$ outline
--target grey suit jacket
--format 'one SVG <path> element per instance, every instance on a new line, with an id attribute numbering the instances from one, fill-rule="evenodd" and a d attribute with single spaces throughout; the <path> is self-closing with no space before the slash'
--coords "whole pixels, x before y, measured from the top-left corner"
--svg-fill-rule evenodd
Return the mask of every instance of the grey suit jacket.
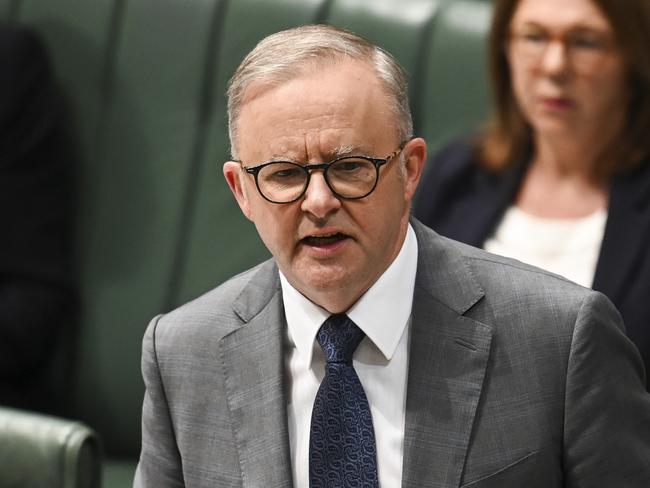
<path id="1" fill-rule="evenodd" d="M 650 395 L 645 391 L 643 366 L 637 351 L 623 333 L 619 314 L 602 294 L 588 290 L 544 271 L 443 238 L 413 220 L 419 251 L 414 301 L 406 410 L 403 487 L 542 488 L 565 487 L 650 487 Z M 144 337 L 142 366 L 146 389 L 143 410 L 142 451 L 135 482 L 136 487 L 288 487 L 292 485 L 286 414 L 286 376 L 283 359 L 286 327 L 278 271 L 271 260 L 234 278 L 191 303 L 152 321 Z"/>

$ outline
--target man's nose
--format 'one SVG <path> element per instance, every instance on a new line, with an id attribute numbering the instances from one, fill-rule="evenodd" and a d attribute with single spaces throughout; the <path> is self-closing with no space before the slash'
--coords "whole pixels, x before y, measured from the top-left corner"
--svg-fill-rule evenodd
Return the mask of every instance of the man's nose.
<path id="1" fill-rule="evenodd" d="M 341 205 L 340 200 L 333 193 L 326 182 L 323 171 L 312 171 L 310 180 L 304 197 L 301 204 L 301 209 L 305 212 L 309 213 L 320 219 L 327 217 L 331 213 L 339 209 Z"/>

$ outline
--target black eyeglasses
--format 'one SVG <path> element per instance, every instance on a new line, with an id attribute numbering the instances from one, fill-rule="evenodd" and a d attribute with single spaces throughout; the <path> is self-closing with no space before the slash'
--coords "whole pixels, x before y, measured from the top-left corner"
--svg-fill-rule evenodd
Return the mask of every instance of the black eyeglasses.
<path id="1" fill-rule="evenodd" d="M 285 161 L 272 161 L 252 167 L 244 167 L 242 161 L 234 161 L 240 163 L 244 171 L 254 176 L 257 188 L 262 197 L 273 203 L 282 204 L 295 202 L 303 196 L 307 189 L 310 181 L 311 171 L 316 170 L 322 170 L 326 183 L 334 195 L 343 199 L 361 199 L 372 193 L 378 184 L 380 167 L 391 161 L 402 151 L 404 143 L 398 149 L 385 158 L 377 158 L 365 156 L 343 156 L 326 163 L 303 165 L 297 163 Z"/>

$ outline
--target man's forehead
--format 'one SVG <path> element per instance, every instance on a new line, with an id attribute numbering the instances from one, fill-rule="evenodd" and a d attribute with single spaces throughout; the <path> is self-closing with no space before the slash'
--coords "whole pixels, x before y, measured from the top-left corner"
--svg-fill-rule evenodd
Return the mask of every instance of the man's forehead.
<path id="1" fill-rule="evenodd" d="M 377 148 L 377 143 L 385 139 L 392 126 L 393 119 L 388 98 L 374 74 L 364 63 L 332 65 L 330 70 L 322 73 L 309 72 L 276 85 L 260 83 L 249 91 L 242 105 L 239 120 L 239 141 L 245 145 L 237 152 L 246 160 L 293 159 L 301 161 L 321 159 L 332 159 L 341 155 L 362 154 L 372 155 Z"/>
<path id="2" fill-rule="evenodd" d="M 304 133 L 297 133 L 293 135 L 281 138 L 269 137 L 257 137 L 252 144 L 244 144 L 240 152 L 242 159 L 251 164 L 277 160 L 307 163 L 308 162 L 326 162 L 344 156 L 356 155 L 384 157 L 376 135 L 361 131 L 347 131 L 342 133 L 333 134 L 328 137 L 311 136 Z M 381 141 L 392 141 L 391 130 L 388 125 L 385 132 L 381 134 Z M 391 146 L 399 142 L 388 142 Z"/>

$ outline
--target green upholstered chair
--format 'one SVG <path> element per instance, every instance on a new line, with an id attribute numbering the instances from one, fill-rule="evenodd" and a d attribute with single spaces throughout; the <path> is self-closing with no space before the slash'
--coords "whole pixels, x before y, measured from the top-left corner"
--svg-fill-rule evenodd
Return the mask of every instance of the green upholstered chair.
<path id="1" fill-rule="evenodd" d="M 429 38 L 422 61 L 423 67 L 423 80 L 419 86 L 417 132 L 428 141 L 430 152 L 446 141 L 455 136 L 477 128 L 485 119 L 488 109 L 488 91 L 486 58 L 487 50 L 486 43 L 491 15 L 491 5 L 490 1 L 450 0 L 440 14 Z"/>
<path id="2" fill-rule="evenodd" d="M 7 480 L 23 475 L 26 487 L 94 486 L 94 467 L 100 451 L 93 430 L 101 441 L 103 484 L 104 488 L 130 487 L 140 446 L 140 414 L 143 389 L 139 367 L 141 339 L 148 320 L 207 290 L 268 256 L 252 225 L 240 213 L 221 175 L 221 164 L 228 156 L 225 98 L 226 83 L 240 60 L 261 38 L 277 30 L 308 23 L 326 22 L 359 32 L 395 54 L 411 76 L 411 98 L 417 132 L 435 145 L 445 138 L 473 127 L 485 114 L 484 45 L 490 12 L 490 1 L 472 0 L 0 0 L 0 17 L 32 26 L 47 43 L 58 80 L 66 95 L 74 124 L 79 166 L 78 249 L 82 304 L 80 327 L 75 346 L 73 376 L 60 386 L 68 400 L 63 413 L 68 421 L 4 410 L 0 422 L 0 454 L 13 451 L 13 461 L 0 464 L 0 486 L 11 486 Z M 51 478 L 26 477 L 41 472 L 60 472 Z M 68 428 L 87 437 L 58 435 Z M 66 454 L 55 463 L 55 448 Z M 78 446 L 65 443 L 75 438 Z"/>
<path id="3" fill-rule="evenodd" d="M 100 451 L 99 440 L 93 431 L 81 423 L 4 408 L 0 408 L 0 485 L 4 488 L 92 488 L 98 486 L 100 478 Z"/>

